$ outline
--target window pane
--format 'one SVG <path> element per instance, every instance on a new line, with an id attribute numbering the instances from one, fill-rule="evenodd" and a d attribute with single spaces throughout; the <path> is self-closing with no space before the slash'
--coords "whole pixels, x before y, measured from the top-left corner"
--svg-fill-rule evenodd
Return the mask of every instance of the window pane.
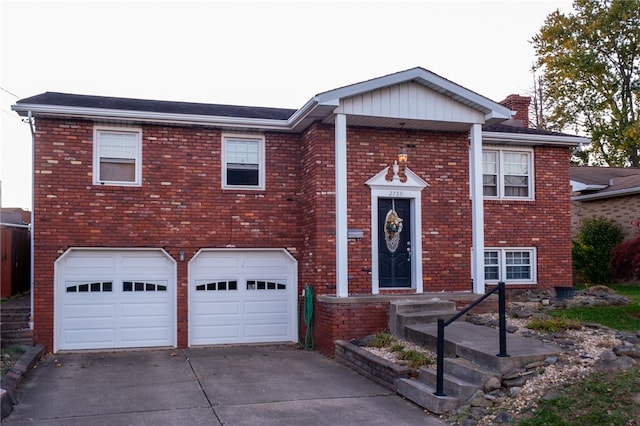
<path id="1" fill-rule="evenodd" d="M 259 176 L 258 165 L 251 165 L 251 167 L 236 168 L 236 165 L 229 164 L 227 167 L 227 185 L 258 186 L 259 182 Z"/>
<path id="2" fill-rule="evenodd" d="M 523 252 L 506 252 L 505 256 L 507 280 L 531 280 L 531 259 L 530 252 Z"/>
<path id="3" fill-rule="evenodd" d="M 254 140 L 227 140 L 227 152 L 226 159 L 228 163 L 251 163 L 255 164 L 259 163 L 259 142 Z"/>
<path id="4" fill-rule="evenodd" d="M 529 154 L 525 153 L 504 153 L 504 174 L 505 196 L 518 197 L 529 197 L 529 175 L 528 177 Z"/>
<path id="5" fill-rule="evenodd" d="M 483 196 L 497 196 L 497 176 L 493 175 L 483 175 Z"/>
<path id="6" fill-rule="evenodd" d="M 504 171 L 505 175 L 528 175 L 528 153 L 504 153 L 503 157 L 504 161 Z"/>
<path id="7" fill-rule="evenodd" d="M 101 158 L 100 163 L 100 174 L 99 179 L 102 181 L 112 181 L 135 182 L 135 163 L 130 161 L 126 162 L 118 162 L 117 160 Z"/>
<path id="8" fill-rule="evenodd" d="M 100 131 L 99 136 L 100 152 L 99 150 L 100 157 L 121 158 L 135 159 L 137 155 L 137 134 L 133 133 L 107 132 Z"/>
<path id="9" fill-rule="evenodd" d="M 484 253 L 485 273 L 485 280 L 490 280 L 492 281 L 499 280 L 499 259 L 497 251 L 488 251 Z"/>
<path id="10" fill-rule="evenodd" d="M 497 174 L 497 152 L 483 152 L 482 156 L 483 158 L 483 174 Z"/>

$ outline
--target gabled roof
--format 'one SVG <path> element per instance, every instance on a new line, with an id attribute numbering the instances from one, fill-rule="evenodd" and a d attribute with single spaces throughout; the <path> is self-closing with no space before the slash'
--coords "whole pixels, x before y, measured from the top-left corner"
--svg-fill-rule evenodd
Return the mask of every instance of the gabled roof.
<path id="1" fill-rule="evenodd" d="M 339 100 L 386 87 L 398 85 L 409 81 L 418 83 L 428 88 L 444 95 L 460 103 L 484 113 L 488 124 L 497 123 L 511 118 L 511 110 L 506 107 L 440 76 L 421 67 L 417 67 L 403 71 L 365 81 L 335 89 L 318 94 L 315 98 L 319 104 L 338 105 Z"/>
<path id="2" fill-rule="evenodd" d="M 636 194 L 640 194 L 640 169 L 633 168 L 598 167 L 580 166 L 571 166 L 571 179 L 572 191 L 581 193 L 579 195 L 572 197 L 573 201 L 597 199 Z"/>

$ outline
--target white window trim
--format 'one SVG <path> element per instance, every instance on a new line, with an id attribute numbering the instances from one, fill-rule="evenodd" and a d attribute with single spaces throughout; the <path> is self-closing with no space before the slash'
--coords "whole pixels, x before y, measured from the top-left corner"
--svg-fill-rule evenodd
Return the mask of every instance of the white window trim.
<path id="1" fill-rule="evenodd" d="M 142 186 L 142 128 L 124 127 L 94 126 L 93 139 L 93 185 L 99 185 L 122 186 Z M 137 141 L 135 164 L 135 178 L 133 182 L 119 181 L 104 181 L 99 179 L 100 175 L 100 159 L 99 140 L 98 136 L 100 132 L 114 132 L 136 134 L 136 143 Z"/>
<path id="2" fill-rule="evenodd" d="M 222 182 L 222 189 L 243 190 L 266 190 L 266 158 L 265 139 L 264 135 L 248 134 L 222 133 L 221 142 L 221 160 Z M 227 185 L 227 178 L 226 143 L 227 139 L 254 141 L 259 141 L 259 147 L 258 180 L 258 185 Z"/>
<path id="3" fill-rule="evenodd" d="M 483 199 L 490 200 L 512 200 L 531 201 L 535 199 L 535 195 L 534 191 L 535 185 L 534 179 L 535 175 L 534 166 L 534 150 L 530 148 L 500 147 L 496 146 L 483 146 L 483 152 L 490 151 L 498 153 L 497 166 L 498 169 L 497 174 L 497 196 L 489 196 L 485 195 Z M 511 152 L 528 153 L 529 162 L 528 166 L 529 170 L 529 193 L 528 197 L 508 196 L 504 195 L 504 172 L 503 174 L 504 156 L 504 152 Z"/>
<path id="4" fill-rule="evenodd" d="M 489 284 L 496 284 L 500 281 L 502 281 L 509 285 L 524 284 L 537 284 L 537 251 L 535 247 L 485 247 L 485 252 L 496 251 L 498 252 L 499 280 L 484 280 Z M 531 255 L 531 279 L 527 280 L 507 280 L 507 275 L 506 271 L 507 267 L 506 262 L 506 252 L 529 252 Z M 483 268 L 486 266 L 483 262 Z"/>

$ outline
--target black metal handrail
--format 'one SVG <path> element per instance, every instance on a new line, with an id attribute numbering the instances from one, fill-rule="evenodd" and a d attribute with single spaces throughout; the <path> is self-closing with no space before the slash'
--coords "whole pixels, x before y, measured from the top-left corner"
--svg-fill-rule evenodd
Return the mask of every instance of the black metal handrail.
<path id="1" fill-rule="evenodd" d="M 495 356 L 502 357 L 508 357 L 506 341 L 506 305 L 505 282 L 499 282 L 497 287 L 493 289 L 468 306 L 453 317 L 446 321 L 440 317 L 437 321 L 437 373 L 436 392 L 433 393 L 437 396 L 447 396 L 444 392 L 444 341 L 445 327 L 451 324 L 498 290 L 499 304 L 499 353 Z"/>

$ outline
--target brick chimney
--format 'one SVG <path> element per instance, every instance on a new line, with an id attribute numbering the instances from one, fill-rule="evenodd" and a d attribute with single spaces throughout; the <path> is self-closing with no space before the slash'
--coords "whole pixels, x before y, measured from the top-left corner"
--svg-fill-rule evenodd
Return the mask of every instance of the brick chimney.
<path id="1" fill-rule="evenodd" d="M 529 109 L 531 98 L 515 94 L 511 94 L 499 103 L 516 112 L 512 119 L 502 123 L 518 127 L 529 127 Z"/>

